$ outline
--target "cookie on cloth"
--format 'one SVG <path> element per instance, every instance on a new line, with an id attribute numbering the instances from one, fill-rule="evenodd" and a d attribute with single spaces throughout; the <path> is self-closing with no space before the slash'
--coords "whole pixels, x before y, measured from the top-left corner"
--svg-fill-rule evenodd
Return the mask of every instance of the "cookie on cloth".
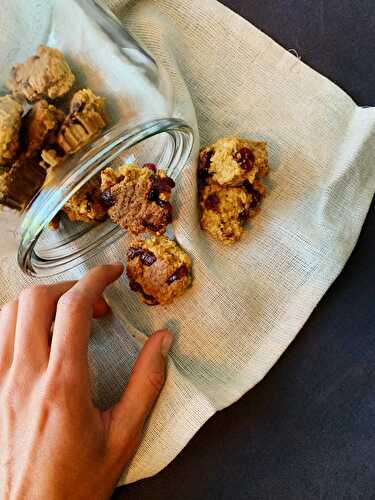
<path id="1" fill-rule="evenodd" d="M 251 201 L 251 197 L 243 187 L 223 187 L 216 184 L 205 186 L 201 193 L 201 228 L 210 234 L 211 236 L 225 244 L 232 244 L 240 239 L 244 231 L 245 224 L 249 217 Z"/>
<path id="2" fill-rule="evenodd" d="M 204 183 L 213 182 L 223 186 L 237 186 L 246 181 L 251 183 L 257 178 L 261 178 L 266 176 L 268 172 L 268 159 L 266 143 L 258 141 L 252 141 L 236 137 L 219 139 L 217 142 L 202 149 L 199 156 L 198 178 Z"/>
<path id="3" fill-rule="evenodd" d="M 175 299 L 185 293 L 192 282 L 192 261 L 185 251 L 174 241 L 169 239 L 164 236 L 159 236 L 144 240 L 136 240 L 131 242 L 127 256 L 128 263 L 127 268 L 127 273 L 131 290 L 140 294 L 140 298 L 143 303 L 149 305 L 163 305 L 170 304 Z"/>
<path id="4" fill-rule="evenodd" d="M 202 149 L 199 156 L 197 176 L 199 199 L 201 214 L 201 228 L 217 240 L 227 245 L 233 244 L 240 240 L 244 232 L 247 221 L 258 213 L 261 203 L 267 192 L 261 181 L 268 173 L 269 168 L 268 164 L 267 143 L 258 141 L 251 141 L 236 137 L 219 139 L 217 142 Z"/>

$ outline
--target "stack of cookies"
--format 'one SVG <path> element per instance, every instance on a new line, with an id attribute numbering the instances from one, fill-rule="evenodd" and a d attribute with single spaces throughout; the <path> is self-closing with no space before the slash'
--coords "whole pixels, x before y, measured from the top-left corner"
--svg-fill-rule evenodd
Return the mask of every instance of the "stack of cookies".
<path id="1" fill-rule="evenodd" d="M 96 95 L 89 89 L 78 90 L 70 100 L 69 109 L 65 113 L 65 103 L 61 100 L 66 98 L 72 89 L 76 79 L 63 55 L 59 50 L 40 45 L 35 55 L 13 68 L 7 85 L 12 94 L 0 97 L 0 204 L 19 210 L 23 210 L 43 185 L 46 175 L 46 169 L 57 165 L 63 158 L 76 152 L 94 139 L 107 124 L 104 112 L 104 100 Z"/>
<path id="2" fill-rule="evenodd" d="M 258 213 L 262 199 L 266 196 L 266 190 L 261 181 L 268 173 L 268 159 L 266 143 L 251 141 L 236 137 L 219 139 L 216 143 L 202 149 L 199 156 L 198 171 L 198 187 L 201 212 L 201 227 L 215 239 L 227 245 L 233 244 L 240 240 L 245 230 L 246 223 Z"/>
<path id="3" fill-rule="evenodd" d="M 192 282 L 192 261 L 185 251 L 180 248 L 176 242 L 164 236 L 168 226 L 173 221 L 173 209 L 170 201 L 175 184 L 173 180 L 162 170 L 158 170 L 154 164 L 145 164 L 142 168 L 134 164 L 122 166 L 116 173 L 111 167 L 101 172 L 101 201 L 107 208 L 110 219 L 129 233 L 136 236 L 146 233 L 154 234 L 151 238 L 143 239 L 137 239 L 131 242 L 127 255 L 127 271 L 130 289 L 138 293 L 142 302 L 148 305 L 165 305 L 170 303 L 185 292 Z"/>

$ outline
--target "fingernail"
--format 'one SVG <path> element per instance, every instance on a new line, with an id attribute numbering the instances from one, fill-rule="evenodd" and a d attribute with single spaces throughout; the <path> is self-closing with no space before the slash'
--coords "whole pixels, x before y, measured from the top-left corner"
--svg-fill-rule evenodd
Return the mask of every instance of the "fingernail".
<path id="1" fill-rule="evenodd" d="M 124 271 L 124 264 L 120 262 L 115 262 L 110 264 L 112 268 L 116 269 L 117 268 L 122 274 Z"/>
<path id="2" fill-rule="evenodd" d="M 173 343 L 174 339 L 173 335 L 170 333 L 166 334 L 165 334 L 161 342 L 160 350 L 162 355 L 162 356 L 166 357 Z"/>

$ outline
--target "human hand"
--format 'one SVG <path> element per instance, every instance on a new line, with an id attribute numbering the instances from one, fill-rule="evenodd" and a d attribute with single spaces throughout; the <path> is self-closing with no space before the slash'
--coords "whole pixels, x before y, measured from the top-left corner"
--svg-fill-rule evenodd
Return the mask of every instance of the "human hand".
<path id="1" fill-rule="evenodd" d="M 101 412 L 94 407 L 91 397 L 87 353 L 92 318 L 105 315 L 110 311 L 102 296 L 106 287 L 120 277 L 123 271 L 123 265 L 95 267 L 79 282 L 66 282 L 51 286 L 36 286 L 23 291 L 18 299 L 4 306 L 0 314 L 0 499 L 46 500 L 75 499 L 101 500 L 109 498 L 124 468 L 135 452 L 140 441 L 145 420 L 152 408 L 164 383 L 165 373 L 165 359 L 172 342 L 172 333 L 165 331 L 157 332 L 147 341 L 136 363 L 127 388 L 118 404 L 108 411 Z M 54 321 L 53 338 L 49 334 Z"/>

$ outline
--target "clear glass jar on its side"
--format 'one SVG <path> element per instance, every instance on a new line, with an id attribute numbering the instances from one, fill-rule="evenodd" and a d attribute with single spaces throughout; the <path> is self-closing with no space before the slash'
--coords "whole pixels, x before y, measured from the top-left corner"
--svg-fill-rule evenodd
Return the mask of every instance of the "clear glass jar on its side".
<path id="1" fill-rule="evenodd" d="M 51 276 L 73 268 L 101 251 L 125 234 L 122 229 L 108 221 L 97 224 L 70 221 L 64 218 L 58 231 L 50 231 L 47 226 L 74 193 L 110 163 L 114 167 L 129 163 L 154 163 L 176 180 L 187 162 L 197 134 L 194 109 L 188 94 L 182 108 L 177 108 L 173 87 L 167 72 L 127 31 L 121 22 L 95 0 L 50 0 L 43 2 L 36 0 L 5 0 L 4 13 L 0 22 L 0 95 L 7 93 L 6 80 L 14 64 L 22 62 L 35 53 L 38 46 L 42 44 L 59 49 L 66 57 L 76 77 L 74 89 L 89 88 L 96 94 L 105 98 L 108 125 L 95 140 L 56 166 L 48 169 L 45 183 L 28 206 L 21 213 L 5 207 L 0 213 L 0 223 L 5 239 L 0 250 L 0 254 L 17 251 L 19 264 L 23 271 L 33 276 Z"/>

